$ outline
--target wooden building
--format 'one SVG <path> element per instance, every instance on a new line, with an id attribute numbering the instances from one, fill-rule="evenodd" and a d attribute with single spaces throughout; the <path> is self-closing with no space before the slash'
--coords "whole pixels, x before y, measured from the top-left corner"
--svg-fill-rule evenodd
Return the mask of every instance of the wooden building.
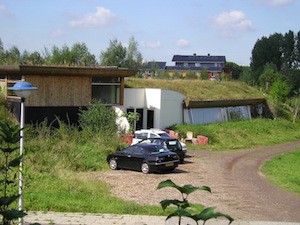
<path id="1" fill-rule="evenodd" d="M 12 86 L 18 81 L 23 80 L 29 82 L 34 86 L 38 87 L 38 90 L 33 92 L 26 100 L 26 123 L 33 123 L 40 122 L 47 118 L 49 124 L 58 117 L 62 120 L 77 124 L 79 108 L 85 108 L 91 104 L 92 99 L 98 99 L 108 105 L 122 106 L 124 103 L 124 78 L 135 75 L 138 71 L 123 68 L 113 67 L 96 67 L 92 68 L 88 67 L 45 66 L 24 65 L 14 65 L 10 66 L 0 66 L 0 87 L 11 109 L 18 117 L 19 113 L 19 103 L 20 99 L 7 89 Z"/>

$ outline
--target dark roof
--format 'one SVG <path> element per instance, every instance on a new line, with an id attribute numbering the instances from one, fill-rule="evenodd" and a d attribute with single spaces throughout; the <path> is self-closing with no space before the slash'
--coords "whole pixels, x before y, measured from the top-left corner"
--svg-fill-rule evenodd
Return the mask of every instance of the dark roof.
<path id="1" fill-rule="evenodd" d="M 150 70 L 154 68 L 160 70 L 161 70 L 165 69 L 166 63 L 167 62 L 158 62 L 154 61 L 156 62 L 148 62 L 146 68 Z"/>
<path id="2" fill-rule="evenodd" d="M 225 56 L 221 56 L 205 55 L 174 55 L 172 61 L 177 62 L 224 62 L 225 64 L 226 60 Z"/>
<path id="3" fill-rule="evenodd" d="M 139 71 L 125 68 L 113 67 L 79 67 L 57 66 L 50 66 L 28 65 L 5 65 L 0 67 L 0 75 L 34 75 L 39 76 L 52 75 L 57 76 L 61 75 L 78 76 L 87 76 L 91 77 L 96 76 L 103 76 L 122 77 L 126 77 L 133 76 Z"/>

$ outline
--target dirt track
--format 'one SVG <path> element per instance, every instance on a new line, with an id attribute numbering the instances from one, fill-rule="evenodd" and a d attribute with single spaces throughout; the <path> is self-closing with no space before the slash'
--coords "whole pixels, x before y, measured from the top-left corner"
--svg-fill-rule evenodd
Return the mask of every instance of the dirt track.
<path id="1" fill-rule="evenodd" d="M 180 196 L 176 190 L 171 188 L 156 190 L 158 183 L 169 178 L 179 185 L 190 184 L 197 186 L 207 185 L 212 189 L 212 194 L 201 191 L 196 191 L 189 196 L 190 202 L 201 203 L 207 206 L 216 206 L 217 210 L 230 215 L 236 219 L 245 220 L 283 221 L 294 222 L 300 222 L 300 196 L 291 193 L 274 186 L 267 182 L 259 170 L 264 161 L 274 156 L 288 151 L 295 150 L 300 148 L 300 141 L 296 142 L 269 147 L 265 147 L 249 150 L 221 152 L 195 151 L 189 151 L 190 157 L 186 158 L 186 162 L 182 164 L 172 174 L 143 174 L 139 172 L 121 170 L 115 171 L 109 171 L 101 174 L 97 173 L 93 174 L 92 176 L 106 182 L 112 186 L 112 193 L 121 198 L 134 201 L 143 204 L 159 205 L 160 201 L 167 198 L 179 198 Z"/>

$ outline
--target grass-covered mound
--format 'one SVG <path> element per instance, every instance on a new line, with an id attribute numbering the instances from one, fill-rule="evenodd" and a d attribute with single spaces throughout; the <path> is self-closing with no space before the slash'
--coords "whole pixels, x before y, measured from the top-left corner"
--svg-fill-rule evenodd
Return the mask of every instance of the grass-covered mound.
<path id="1" fill-rule="evenodd" d="M 199 80 L 184 80 L 180 79 L 170 80 L 150 79 L 132 78 L 128 78 L 125 82 L 125 88 L 157 88 L 171 90 L 179 92 L 185 95 L 190 100 L 226 100 L 249 99 L 253 99 L 264 98 L 263 94 L 255 88 L 250 86 L 243 82 L 233 81 L 221 81 Z"/>

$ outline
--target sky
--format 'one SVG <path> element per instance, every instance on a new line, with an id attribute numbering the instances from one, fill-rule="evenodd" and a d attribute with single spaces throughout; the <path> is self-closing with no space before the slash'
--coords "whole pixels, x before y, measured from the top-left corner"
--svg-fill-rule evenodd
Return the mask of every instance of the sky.
<path id="1" fill-rule="evenodd" d="M 45 0 L 0 0 L 0 37 L 6 51 L 15 45 L 21 51 L 26 50 L 30 52 L 37 51 L 43 54 L 44 48 L 51 49 L 54 45 L 60 47 L 65 44 L 70 47 L 75 43 L 85 43 L 91 53 L 95 55 L 98 62 L 101 53 L 107 49 L 110 41 L 116 39 L 127 47 L 130 38 L 134 37 L 138 44 L 138 49 L 142 54 L 144 61 L 164 61 L 170 66 L 175 65 L 172 61 L 173 55 L 224 55 L 227 61 L 246 66 L 250 64 L 251 53 L 256 41 L 264 36 L 266 37 L 277 32 L 284 34 L 290 30 L 296 33 L 300 30 L 300 0 L 168 0 Z"/>

